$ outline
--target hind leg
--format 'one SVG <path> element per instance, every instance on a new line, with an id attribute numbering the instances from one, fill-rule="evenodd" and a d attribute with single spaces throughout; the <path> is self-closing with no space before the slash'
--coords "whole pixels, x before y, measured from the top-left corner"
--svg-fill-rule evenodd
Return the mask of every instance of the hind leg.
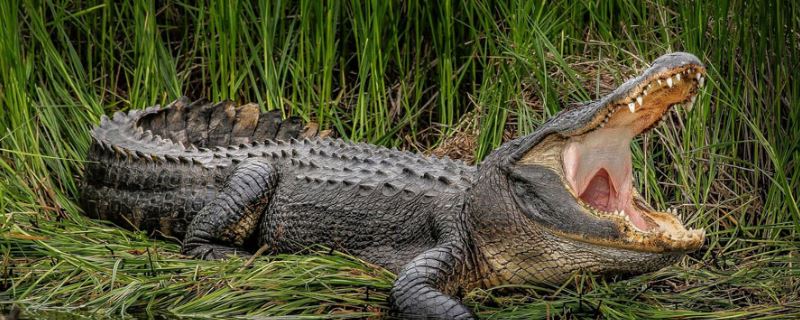
<path id="1" fill-rule="evenodd" d="M 237 165 L 216 197 L 205 206 L 194 218 L 188 228 L 182 249 L 183 253 L 197 258 L 208 259 L 222 259 L 229 255 L 249 255 L 242 247 L 244 241 L 257 231 L 260 217 L 265 212 L 277 182 L 277 176 L 272 166 L 266 162 L 254 159 L 248 159 Z"/>

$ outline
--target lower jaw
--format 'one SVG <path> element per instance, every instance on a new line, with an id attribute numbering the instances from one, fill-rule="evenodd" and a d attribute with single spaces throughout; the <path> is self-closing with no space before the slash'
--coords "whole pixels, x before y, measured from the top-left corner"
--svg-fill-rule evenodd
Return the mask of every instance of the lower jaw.
<path id="1" fill-rule="evenodd" d="M 508 245 L 497 247 L 498 242 L 492 242 L 481 245 L 488 267 L 492 270 L 493 276 L 483 280 L 482 286 L 492 287 L 503 284 L 517 284 L 546 283 L 558 285 L 567 280 L 577 272 L 586 271 L 599 275 L 630 276 L 655 271 L 678 261 L 682 253 L 660 253 L 610 247 L 600 244 L 582 241 L 565 241 L 561 235 L 555 234 L 550 235 L 538 234 L 544 238 L 531 239 L 529 235 L 516 234 L 508 237 L 504 243 L 542 243 L 541 250 L 521 252 L 514 252 L 510 249 L 518 247 L 514 245 Z M 557 237 L 562 239 L 554 240 L 547 237 Z"/>

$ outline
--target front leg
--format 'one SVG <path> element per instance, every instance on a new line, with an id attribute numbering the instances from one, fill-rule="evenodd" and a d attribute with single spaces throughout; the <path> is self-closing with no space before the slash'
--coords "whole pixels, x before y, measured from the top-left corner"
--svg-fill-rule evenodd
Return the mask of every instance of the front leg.
<path id="1" fill-rule="evenodd" d="M 242 247 L 246 239 L 250 237 L 257 228 L 260 216 L 265 212 L 278 180 L 274 168 L 268 163 L 262 160 L 254 159 L 247 159 L 236 166 L 217 196 L 204 207 L 193 219 L 187 230 L 182 249 L 183 253 L 196 258 L 209 259 L 222 259 L 229 255 L 250 255 Z"/>
<path id="2" fill-rule="evenodd" d="M 392 311 L 403 318 L 424 319 L 475 319 L 474 315 L 458 300 L 448 294 L 455 290 L 452 284 L 461 274 L 467 259 L 466 252 L 458 242 L 450 242 L 428 250 L 417 256 L 403 268 L 394 284 L 389 297 Z"/>

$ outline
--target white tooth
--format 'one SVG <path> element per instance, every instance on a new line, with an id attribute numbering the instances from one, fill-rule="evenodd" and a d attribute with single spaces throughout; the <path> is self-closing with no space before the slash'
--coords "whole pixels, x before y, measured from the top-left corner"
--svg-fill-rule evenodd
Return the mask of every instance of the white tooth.
<path id="1" fill-rule="evenodd" d="M 681 79 L 681 74 L 679 73 L 675 75 L 676 81 L 677 82 L 679 82 Z"/>
<path id="2" fill-rule="evenodd" d="M 635 111 L 635 103 L 632 102 L 628 104 L 628 108 L 631 113 L 634 113 Z"/>
<path id="3" fill-rule="evenodd" d="M 638 96 L 636 99 L 636 101 L 640 104 L 638 105 L 643 106 L 643 98 L 642 96 Z"/>
<path id="4" fill-rule="evenodd" d="M 668 87 L 672 88 L 673 86 L 673 81 L 671 77 L 669 77 L 669 79 L 668 77 L 666 81 L 668 86 Z"/>
<path id="5" fill-rule="evenodd" d="M 700 77 L 699 82 L 699 87 L 703 87 L 704 85 L 705 79 L 704 77 Z"/>
<path id="6" fill-rule="evenodd" d="M 659 79 L 657 79 L 657 83 L 659 84 L 660 87 L 662 85 L 662 81 Z"/>
<path id="7" fill-rule="evenodd" d="M 699 81 L 702 77 L 701 73 L 696 73 L 695 76 L 696 80 L 697 80 Z"/>
<path id="8" fill-rule="evenodd" d="M 599 128 L 603 128 L 605 124 L 605 122 L 602 122 L 599 126 Z"/>
<path id="9" fill-rule="evenodd" d="M 646 96 L 648 95 L 648 90 L 646 89 L 644 90 L 643 91 L 643 95 Z"/>

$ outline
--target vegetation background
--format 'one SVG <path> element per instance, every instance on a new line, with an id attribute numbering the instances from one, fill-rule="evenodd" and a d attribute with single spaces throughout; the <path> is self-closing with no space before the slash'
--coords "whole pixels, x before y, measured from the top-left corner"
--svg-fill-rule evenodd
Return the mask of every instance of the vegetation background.
<path id="1" fill-rule="evenodd" d="M 654 206 L 675 206 L 689 225 L 707 229 L 707 245 L 672 268 L 624 281 L 610 282 L 580 274 L 561 286 L 524 287 L 523 294 L 508 295 L 503 288 L 469 293 L 464 300 L 484 318 L 578 317 L 583 318 L 800 318 L 800 211 L 798 207 L 800 144 L 800 3 L 794 1 L 533 1 L 529 0 L 401 1 L 191 1 L 13 0 L 0 2 L 0 270 L 0 305 L 7 310 L 15 303 L 36 317 L 59 316 L 74 312 L 92 316 L 234 317 L 243 318 L 289 315 L 336 317 L 377 317 L 386 311 L 385 298 L 394 276 L 386 271 L 324 248 L 310 248 L 310 254 L 263 257 L 253 261 L 192 261 L 179 256 L 177 243 L 156 240 L 82 217 L 76 205 L 77 186 L 92 127 L 102 114 L 166 103 L 184 94 L 193 99 L 251 101 L 315 123 L 339 137 L 475 161 L 508 138 L 533 131 L 542 121 L 570 103 L 599 98 L 665 52 L 688 51 L 700 57 L 708 66 L 709 80 L 693 111 L 671 114 L 667 124 L 633 142 L 637 183 Z"/>

